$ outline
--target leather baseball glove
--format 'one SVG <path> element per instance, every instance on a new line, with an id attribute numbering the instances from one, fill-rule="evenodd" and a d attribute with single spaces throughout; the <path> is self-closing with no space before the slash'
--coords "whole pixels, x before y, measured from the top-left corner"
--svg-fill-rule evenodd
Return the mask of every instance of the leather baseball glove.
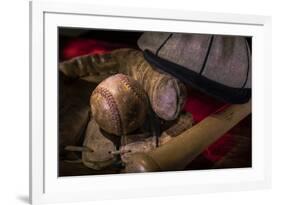
<path id="1" fill-rule="evenodd" d="M 155 135 L 153 125 L 148 119 L 146 124 L 145 124 L 134 133 L 120 137 L 108 133 L 101 129 L 93 117 L 89 122 L 86 130 L 84 142 L 82 146 L 66 146 L 65 149 L 69 151 L 82 152 L 81 159 L 75 162 L 82 162 L 85 166 L 95 170 L 100 170 L 118 168 L 121 170 L 130 159 L 132 154 L 140 152 L 148 152 L 167 143 L 175 137 L 191 127 L 193 123 L 192 115 L 189 113 L 182 113 L 177 120 L 168 122 L 164 121 L 160 122 L 159 126 L 160 130 L 159 136 Z"/>
<path id="2" fill-rule="evenodd" d="M 185 87 L 180 81 L 168 74 L 150 65 L 145 59 L 141 51 L 133 49 L 117 49 L 109 53 L 105 54 L 87 55 L 82 56 L 60 63 L 59 66 L 60 71 L 70 78 L 77 78 L 96 83 L 99 83 L 111 75 L 118 73 L 122 73 L 130 76 L 141 84 L 148 96 L 153 110 L 159 117 L 165 120 L 176 120 L 182 108 L 187 95 Z"/>

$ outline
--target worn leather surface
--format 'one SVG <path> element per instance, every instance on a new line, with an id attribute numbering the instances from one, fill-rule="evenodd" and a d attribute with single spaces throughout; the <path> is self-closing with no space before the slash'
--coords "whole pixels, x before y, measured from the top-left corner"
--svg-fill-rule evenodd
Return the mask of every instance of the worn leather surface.
<path id="1" fill-rule="evenodd" d="M 113 156 L 112 152 L 116 151 L 119 143 L 119 139 L 114 136 L 102 131 L 99 126 L 94 119 L 95 118 L 91 118 L 91 120 L 89 121 L 85 135 L 85 138 L 83 144 L 84 147 L 89 148 L 89 151 L 82 152 L 82 160 L 84 165 L 95 170 L 101 170 L 109 167 L 113 165 L 118 159 L 114 154 Z"/>
<path id="2" fill-rule="evenodd" d="M 144 152 L 145 153 L 165 144 L 186 130 L 192 127 L 193 121 L 192 117 L 190 113 L 182 113 L 178 119 L 174 121 L 166 122 L 163 121 L 161 125 L 160 124 L 162 130 L 157 140 L 153 134 L 151 129 L 147 123 L 145 124 L 133 134 L 120 137 L 111 134 L 101 129 L 97 123 L 94 118 L 91 118 L 88 124 L 86 129 L 85 134 L 83 145 L 88 150 L 82 152 L 82 162 L 85 166 L 94 170 L 109 170 L 116 169 L 118 165 L 121 172 L 121 164 L 125 164 L 129 161 L 132 154 Z"/>
<path id="3" fill-rule="evenodd" d="M 193 123 L 193 119 L 191 114 L 189 113 L 182 113 L 177 120 L 176 120 L 169 122 L 162 122 L 160 136 L 154 136 L 152 133 L 148 134 L 144 134 L 147 132 L 137 134 L 127 135 L 122 136 L 121 140 L 121 144 L 120 148 L 121 152 L 121 158 L 124 163 L 128 162 L 133 154 L 141 152 L 144 153 L 148 152 L 154 149 L 167 143 L 174 138 L 186 130 L 192 127 Z"/>
<path id="4" fill-rule="evenodd" d="M 130 76 L 141 84 L 148 96 L 153 110 L 161 118 L 165 120 L 173 120 L 177 118 L 182 108 L 187 95 L 185 87 L 180 81 L 168 74 L 163 72 L 152 66 L 145 60 L 141 51 L 133 49 L 116 49 L 110 53 L 98 55 L 88 55 L 82 56 L 60 63 L 59 68 L 65 75 L 71 78 L 79 78 L 91 82 L 98 83 L 110 76 L 117 73 L 122 73 Z"/>
<path id="5" fill-rule="evenodd" d="M 159 117 L 165 120 L 173 120 L 177 118 L 183 107 L 184 101 L 186 100 L 187 94 L 185 87 L 179 80 L 164 72 L 154 67 L 147 62 L 143 57 L 143 53 L 137 50 L 129 49 L 121 49 L 112 52 L 112 55 L 120 65 L 120 72 L 130 75 L 142 85 L 148 96 L 153 110 Z"/>

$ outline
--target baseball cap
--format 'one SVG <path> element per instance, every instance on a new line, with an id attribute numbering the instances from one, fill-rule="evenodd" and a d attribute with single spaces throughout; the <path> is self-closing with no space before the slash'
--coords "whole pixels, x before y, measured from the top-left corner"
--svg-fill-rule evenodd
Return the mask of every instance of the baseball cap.
<path id="1" fill-rule="evenodd" d="M 218 99 L 225 102 L 234 104 L 247 102 L 251 97 L 251 53 L 249 45 L 245 36 L 239 36 L 217 35 L 205 34 L 169 33 L 161 32 L 145 32 L 138 40 L 138 47 L 144 52 L 144 56 L 147 61 L 154 66 L 174 76 L 186 84 Z"/>

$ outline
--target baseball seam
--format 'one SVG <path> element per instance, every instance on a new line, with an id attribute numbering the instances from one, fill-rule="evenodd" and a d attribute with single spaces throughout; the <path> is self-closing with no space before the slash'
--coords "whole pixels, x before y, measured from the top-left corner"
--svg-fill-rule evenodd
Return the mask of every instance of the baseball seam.
<path id="1" fill-rule="evenodd" d="M 142 92 L 141 88 L 140 88 L 136 86 L 132 86 L 127 76 L 123 75 L 120 75 L 118 76 L 123 84 L 133 92 L 136 97 L 143 101 L 144 100 L 146 99 L 145 96 L 144 92 Z"/>
<path id="2" fill-rule="evenodd" d="M 115 122 L 115 125 L 117 133 L 122 133 L 122 126 L 120 114 L 116 103 L 113 96 L 112 95 L 109 90 L 103 87 L 97 87 L 94 92 L 94 94 L 98 94 L 102 96 L 106 101 L 109 106 L 113 122 Z"/>

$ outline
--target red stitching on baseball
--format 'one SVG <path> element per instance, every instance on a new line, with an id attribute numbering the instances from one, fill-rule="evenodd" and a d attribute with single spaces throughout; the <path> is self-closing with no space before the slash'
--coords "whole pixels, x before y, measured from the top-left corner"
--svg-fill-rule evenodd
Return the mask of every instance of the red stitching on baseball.
<path id="1" fill-rule="evenodd" d="M 99 94 L 105 99 L 108 104 L 109 105 L 112 118 L 113 122 L 115 122 L 116 131 L 119 133 L 122 133 L 122 124 L 120 114 L 113 96 L 112 95 L 108 89 L 101 87 L 97 87 L 94 91 L 93 95 L 94 94 Z"/>
<path id="2" fill-rule="evenodd" d="M 121 81 L 122 82 L 123 82 L 125 86 L 126 86 L 133 91 L 134 94 L 142 101 L 146 100 L 145 95 L 145 94 L 141 88 L 137 86 L 132 86 L 130 83 L 128 76 L 120 74 L 117 74 Z"/>

